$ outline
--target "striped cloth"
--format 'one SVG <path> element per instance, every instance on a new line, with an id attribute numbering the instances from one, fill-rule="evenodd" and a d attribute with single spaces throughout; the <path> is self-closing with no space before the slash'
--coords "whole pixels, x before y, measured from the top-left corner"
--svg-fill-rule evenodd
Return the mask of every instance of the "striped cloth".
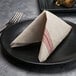
<path id="1" fill-rule="evenodd" d="M 17 47 L 27 45 L 33 43 L 40 42 L 41 40 L 41 45 L 38 57 L 39 61 L 42 62 L 46 60 L 47 60 L 47 59 L 52 53 L 55 49 L 63 40 L 68 34 L 71 30 L 72 27 L 68 24 L 52 13 L 48 11 L 43 11 L 33 22 L 29 25 L 28 26 L 25 30 L 24 28 L 24 31 L 20 34 L 12 41 L 10 45 L 11 45 L 12 49 L 13 47 Z"/>

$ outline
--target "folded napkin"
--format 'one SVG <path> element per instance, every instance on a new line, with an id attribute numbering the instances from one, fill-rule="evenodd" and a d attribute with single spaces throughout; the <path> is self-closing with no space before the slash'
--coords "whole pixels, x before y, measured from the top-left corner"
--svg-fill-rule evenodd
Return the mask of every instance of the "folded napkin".
<path id="1" fill-rule="evenodd" d="M 71 30 L 72 27 L 68 24 L 52 13 L 48 11 L 43 11 L 33 22 L 29 25 L 28 26 L 23 32 L 12 41 L 10 45 L 11 45 L 12 48 L 15 47 L 23 46 L 29 44 L 39 42 L 41 41 L 41 46 L 39 52 L 38 58 L 40 62 L 42 62 L 46 60 L 49 56 L 55 49 L 62 41 L 68 34 Z"/>

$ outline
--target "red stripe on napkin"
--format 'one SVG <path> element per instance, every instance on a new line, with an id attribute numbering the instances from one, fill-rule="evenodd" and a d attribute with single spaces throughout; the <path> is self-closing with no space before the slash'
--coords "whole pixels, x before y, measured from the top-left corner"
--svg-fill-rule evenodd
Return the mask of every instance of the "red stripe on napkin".
<path id="1" fill-rule="evenodd" d="M 51 52 L 49 51 L 53 49 L 49 46 L 46 36 L 44 35 L 42 43 L 43 41 L 45 45 L 49 52 Z"/>
<path id="2" fill-rule="evenodd" d="M 49 52 L 51 52 L 51 51 L 53 48 L 52 40 L 51 39 L 49 33 L 47 29 L 45 29 L 43 37 L 43 40 L 42 40 L 45 44 Z"/>

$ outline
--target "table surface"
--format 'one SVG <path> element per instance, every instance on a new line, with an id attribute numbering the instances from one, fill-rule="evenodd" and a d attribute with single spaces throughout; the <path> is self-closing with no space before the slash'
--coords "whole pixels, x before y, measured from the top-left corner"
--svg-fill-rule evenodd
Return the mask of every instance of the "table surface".
<path id="1" fill-rule="evenodd" d="M 0 46 L 0 76 L 76 76 L 76 61 L 71 62 L 67 64 L 56 66 L 57 67 L 53 66 L 41 67 L 35 67 L 37 66 L 33 67 L 31 64 L 30 66 L 26 65 L 25 66 L 21 68 L 21 67 L 14 64 L 8 60 L 9 59 L 5 57 L 7 56 L 4 56 L 1 50 L 1 43 Z M 32 19 L 33 19 L 38 16 L 39 12 L 39 9 L 37 0 L 0 0 L 0 29 L 1 29 L 5 26 L 4 24 L 8 22 L 11 17 L 15 14 L 15 12 L 19 11 L 24 13 L 23 20 Z M 60 14 L 56 14 L 61 17 L 61 18 L 74 23 L 76 24 L 76 17 L 75 13 L 64 13 L 66 14 L 62 13 L 58 13 Z"/>

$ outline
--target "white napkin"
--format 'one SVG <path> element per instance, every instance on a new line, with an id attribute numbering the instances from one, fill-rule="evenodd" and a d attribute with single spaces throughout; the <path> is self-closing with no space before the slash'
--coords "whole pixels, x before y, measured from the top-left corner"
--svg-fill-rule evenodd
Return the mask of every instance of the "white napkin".
<path id="1" fill-rule="evenodd" d="M 55 49 L 62 41 L 68 34 L 71 30 L 72 27 L 68 24 L 52 13 L 48 11 L 43 11 L 29 26 L 18 36 L 12 41 L 11 46 L 12 47 L 17 47 L 26 45 L 31 43 L 40 42 L 41 40 L 41 45 L 38 58 L 40 62 L 42 62 L 46 60 L 49 56 Z"/>

